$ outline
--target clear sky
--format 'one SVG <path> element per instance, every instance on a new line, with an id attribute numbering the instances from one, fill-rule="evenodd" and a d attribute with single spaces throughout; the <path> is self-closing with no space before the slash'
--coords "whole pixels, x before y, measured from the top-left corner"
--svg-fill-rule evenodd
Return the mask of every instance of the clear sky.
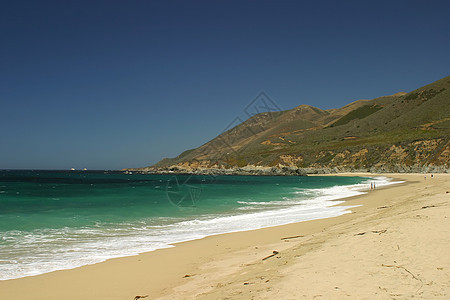
<path id="1" fill-rule="evenodd" d="M 0 19 L 0 168 L 63 169 L 75 168 L 102 169 L 116 169 L 151 165 L 164 157 L 173 157 L 185 150 L 199 146 L 220 133 L 260 91 L 265 91 L 282 109 L 289 109 L 304 103 L 324 109 L 336 108 L 358 99 L 368 99 L 403 91 L 409 91 L 449 75 L 450 57 L 450 1 L 185 1 L 44 1 L 1 1 Z"/>

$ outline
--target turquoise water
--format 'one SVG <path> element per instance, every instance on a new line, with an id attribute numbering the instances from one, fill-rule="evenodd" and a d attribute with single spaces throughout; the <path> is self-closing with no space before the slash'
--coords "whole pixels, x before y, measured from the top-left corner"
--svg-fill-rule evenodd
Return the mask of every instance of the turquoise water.
<path id="1" fill-rule="evenodd" d="M 10 279 L 100 262 L 109 258 L 132 255 L 161 248 L 170 247 L 171 243 L 195 239 L 214 234 L 267 227 L 306 220 L 336 216 L 348 212 L 343 206 L 333 206 L 333 200 L 362 193 L 360 189 L 369 186 L 371 181 L 377 180 L 379 185 L 389 183 L 386 178 L 373 179 L 358 177 L 277 177 L 233 176 L 143 175 L 112 172 L 0 171 L 0 279 Z"/>

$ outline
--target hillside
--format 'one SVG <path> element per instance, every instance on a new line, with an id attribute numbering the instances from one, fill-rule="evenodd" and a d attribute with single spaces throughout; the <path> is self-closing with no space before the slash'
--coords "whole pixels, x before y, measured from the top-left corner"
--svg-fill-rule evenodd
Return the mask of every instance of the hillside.
<path id="1" fill-rule="evenodd" d="M 175 158 L 163 160 L 151 167 L 132 169 L 139 171 L 204 173 L 213 172 L 219 173 L 292 174 L 360 170 L 405 172 L 420 171 L 447 172 L 449 168 L 450 152 L 450 76 L 442 79 L 408 93 L 399 93 L 370 100 L 359 100 L 337 109 L 324 110 L 304 104 L 287 111 L 262 113 L 252 117 L 196 149 L 185 151 Z"/>

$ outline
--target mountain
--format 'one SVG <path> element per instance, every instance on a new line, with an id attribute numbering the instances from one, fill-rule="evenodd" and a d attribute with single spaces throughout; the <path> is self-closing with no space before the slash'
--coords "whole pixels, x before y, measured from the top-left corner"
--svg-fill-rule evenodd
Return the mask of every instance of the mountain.
<path id="1" fill-rule="evenodd" d="M 165 159 L 150 167 L 128 170 L 158 172 L 209 173 L 230 174 L 295 174 L 345 171 L 400 172 L 448 172 L 450 156 L 450 76 L 442 79 L 408 93 L 399 93 L 370 100 L 358 100 L 341 108 L 324 110 L 308 105 L 301 105 L 290 110 L 257 114 L 247 120 L 225 132 L 198 148 L 185 151 L 175 158 Z"/>

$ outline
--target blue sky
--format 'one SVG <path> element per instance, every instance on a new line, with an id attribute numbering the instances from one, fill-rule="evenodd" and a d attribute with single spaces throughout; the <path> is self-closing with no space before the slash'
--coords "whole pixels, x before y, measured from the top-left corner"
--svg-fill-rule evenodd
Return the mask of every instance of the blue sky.
<path id="1" fill-rule="evenodd" d="M 151 165 L 164 157 L 173 157 L 185 150 L 199 146 L 220 133 L 260 91 L 265 91 L 282 109 L 289 109 L 304 103 L 324 109 L 336 108 L 358 99 L 368 99 L 403 91 L 409 91 L 449 75 L 450 57 L 450 40 L 449 1 L 93 1 L 2 1 L 0 12 L 0 168 L 65 169 L 72 167 L 94 169 L 116 169 Z"/>

